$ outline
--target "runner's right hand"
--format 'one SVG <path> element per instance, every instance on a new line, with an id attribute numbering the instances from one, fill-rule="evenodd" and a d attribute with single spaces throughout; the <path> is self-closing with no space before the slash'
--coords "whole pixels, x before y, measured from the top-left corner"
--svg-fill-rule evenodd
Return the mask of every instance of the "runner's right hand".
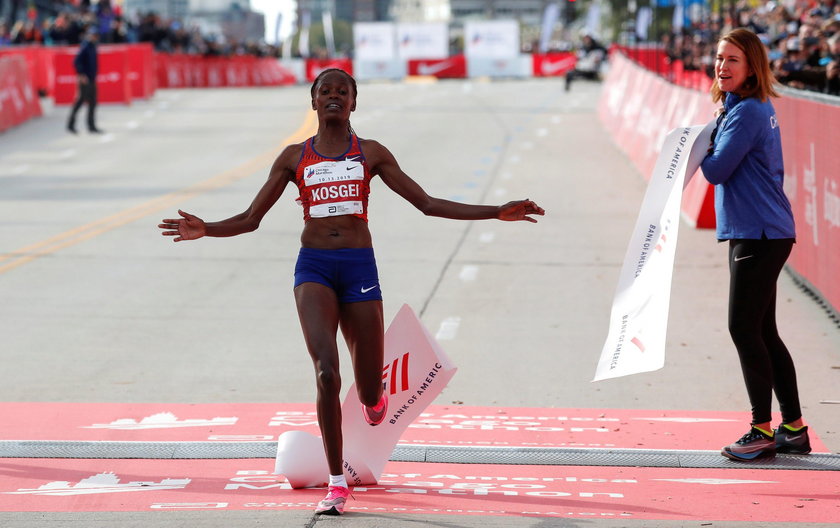
<path id="1" fill-rule="evenodd" d="M 174 236 L 174 242 L 178 242 L 184 240 L 194 240 L 205 236 L 206 232 L 206 227 L 204 221 L 198 217 L 180 210 L 177 211 L 182 218 L 176 219 L 163 219 L 161 224 L 157 226 L 164 230 L 161 234 L 165 236 Z"/>

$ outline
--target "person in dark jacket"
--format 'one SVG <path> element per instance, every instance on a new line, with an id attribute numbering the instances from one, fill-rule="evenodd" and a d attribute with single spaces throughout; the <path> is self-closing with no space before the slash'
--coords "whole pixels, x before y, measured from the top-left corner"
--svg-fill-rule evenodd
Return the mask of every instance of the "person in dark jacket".
<path id="1" fill-rule="evenodd" d="M 765 48 L 757 36 L 747 29 L 738 28 L 723 36 L 718 45 L 715 63 L 715 78 L 711 90 L 713 102 L 723 102 L 708 154 L 701 164 L 704 177 L 715 186 L 716 233 L 718 241 L 729 240 L 729 330 L 738 353 L 752 411 L 751 428 L 743 437 L 722 449 L 723 455 L 738 462 L 775 457 L 776 453 L 805 454 L 811 451 L 807 428 L 803 422 L 793 359 L 778 333 L 776 322 L 776 282 L 795 241 L 795 228 L 791 205 L 783 190 L 784 170 L 779 122 L 769 97 L 778 97 Z M 771 405 L 774 392 L 779 403 L 781 423 L 774 431 L 771 424 Z"/>
<path id="2" fill-rule="evenodd" d="M 86 37 L 82 43 L 74 60 L 74 67 L 77 73 L 77 94 L 67 124 L 68 132 L 77 133 L 75 125 L 76 115 L 82 105 L 87 103 L 87 125 L 89 133 L 103 133 L 96 125 L 95 114 L 97 102 L 97 91 L 96 80 L 98 69 L 98 54 L 97 50 L 98 34 L 95 27 L 91 26 L 87 29 Z"/>

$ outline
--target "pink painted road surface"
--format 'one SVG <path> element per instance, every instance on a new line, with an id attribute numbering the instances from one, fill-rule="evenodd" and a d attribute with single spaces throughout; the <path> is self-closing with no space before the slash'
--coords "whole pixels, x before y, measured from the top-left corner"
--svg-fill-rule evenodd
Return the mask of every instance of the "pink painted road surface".
<path id="1" fill-rule="evenodd" d="M 468 465 L 391 462 L 377 487 L 355 488 L 347 510 L 373 512 L 581 518 L 617 518 L 659 520 L 756 521 L 770 519 L 780 523 L 831 522 L 840 518 L 840 480 L 834 471 L 759 470 Z M 312 510 L 325 491 L 315 489 L 291 490 L 282 479 L 272 474 L 272 460 L 162 460 L 0 459 L 0 511 L 75 512 L 179 510 Z"/>
<path id="2" fill-rule="evenodd" d="M 689 450 L 716 450 L 740 437 L 746 431 L 749 415 L 740 412 L 600 409 L 517 408 L 431 405 L 421 417 L 407 429 L 399 443 L 406 445 L 553 447 L 574 448 L 578 447 Z M 301 430 L 319 435 L 313 404 L 195 404 L 49 403 L 1 403 L 0 408 L 3 418 L 0 428 L 0 440 L 136 441 L 271 441 L 288 430 Z M 813 452 L 828 453 L 826 446 L 811 432 Z"/>

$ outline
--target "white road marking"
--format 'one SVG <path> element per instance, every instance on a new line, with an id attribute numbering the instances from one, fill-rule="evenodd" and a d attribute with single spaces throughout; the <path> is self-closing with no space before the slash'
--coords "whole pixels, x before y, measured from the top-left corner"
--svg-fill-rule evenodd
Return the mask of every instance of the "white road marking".
<path id="1" fill-rule="evenodd" d="M 455 338 L 460 324 L 461 318 L 456 316 L 449 317 L 442 321 L 435 337 L 438 340 L 451 340 Z"/>
<path id="2" fill-rule="evenodd" d="M 459 274 L 459 278 L 463 281 L 474 281 L 478 274 L 479 270 L 479 266 L 473 265 L 464 265 L 461 270 Z"/>

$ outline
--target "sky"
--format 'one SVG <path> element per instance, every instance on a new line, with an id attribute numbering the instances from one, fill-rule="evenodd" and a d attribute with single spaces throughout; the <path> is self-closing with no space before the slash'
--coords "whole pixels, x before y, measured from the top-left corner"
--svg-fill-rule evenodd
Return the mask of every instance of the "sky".
<path id="1" fill-rule="evenodd" d="M 295 3 L 293 0 L 250 0 L 251 9 L 256 12 L 262 12 L 265 17 L 266 30 L 265 39 L 268 44 L 275 44 L 275 28 L 278 14 L 282 14 L 282 18 L 280 30 L 280 40 L 284 39 L 292 32 L 295 15 L 294 11 Z"/>

